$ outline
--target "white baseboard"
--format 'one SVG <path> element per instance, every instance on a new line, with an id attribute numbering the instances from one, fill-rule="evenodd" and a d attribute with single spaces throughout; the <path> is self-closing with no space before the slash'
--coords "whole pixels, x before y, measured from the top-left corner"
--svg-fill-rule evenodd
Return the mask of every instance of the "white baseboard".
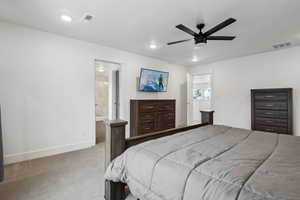
<path id="1" fill-rule="evenodd" d="M 76 144 L 71 144 L 41 149 L 33 151 L 24 152 L 15 154 L 5 155 L 4 156 L 4 163 L 5 165 L 19 162 L 30 160 L 38 158 L 50 156 L 68 152 L 89 148 L 95 145 L 95 142 L 93 141 L 86 141 L 88 142 L 84 142 Z"/>

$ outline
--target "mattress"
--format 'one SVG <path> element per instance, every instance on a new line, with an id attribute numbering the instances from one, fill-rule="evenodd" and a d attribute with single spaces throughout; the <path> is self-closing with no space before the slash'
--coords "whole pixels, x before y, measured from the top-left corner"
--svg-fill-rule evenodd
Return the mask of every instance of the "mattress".
<path id="1" fill-rule="evenodd" d="M 248 200 L 300 200 L 300 137 L 248 130 L 216 125 L 210 125 L 150 141 L 131 147 L 113 161 L 106 170 L 105 179 L 117 182 L 123 182 L 127 184 L 133 196 L 142 200 Z"/>

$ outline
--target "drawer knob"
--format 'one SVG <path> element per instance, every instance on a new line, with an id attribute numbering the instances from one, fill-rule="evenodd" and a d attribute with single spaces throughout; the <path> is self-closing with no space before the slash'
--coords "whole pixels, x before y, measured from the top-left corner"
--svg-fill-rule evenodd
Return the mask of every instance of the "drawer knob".
<path id="1" fill-rule="evenodd" d="M 268 98 L 273 98 L 275 96 L 271 95 L 268 95 L 264 97 Z"/>
<path id="2" fill-rule="evenodd" d="M 264 114 L 268 115 L 272 115 L 274 113 L 271 112 L 267 112 Z"/>
<path id="3" fill-rule="evenodd" d="M 274 105 L 272 104 L 266 104 L 267 107 L 272 107 Z"/>

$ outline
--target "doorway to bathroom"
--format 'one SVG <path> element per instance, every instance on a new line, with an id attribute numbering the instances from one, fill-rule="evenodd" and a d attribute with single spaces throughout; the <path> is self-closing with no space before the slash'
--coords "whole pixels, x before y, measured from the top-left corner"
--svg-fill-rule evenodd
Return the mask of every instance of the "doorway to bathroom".
<path id="1" fill-rule="evenodd" d="M 212 106 L 212 74 L 188 74 L 187 77 L 187 89 L 188 93 L 187 98 L 187 119 L 188 125 L 192 125 L 194 124 L 201 123 L 201 112 L 199 111 L 211 110 Z"/>
<path id="2" fill-rule="evenodd" d="M 120 64 L 108 61 L 100 60 L 95 60 L 95 66 L 96 70 L 95 71 L 96 75 L 95 88 L 95 112 L 96 118 L 95 116 L 96 122 L 96 143 L 100 143 L 105 141 L 105 120 L 111 120 L 118 119 L 120 111 L 119 94 L 119 82 Z"/>

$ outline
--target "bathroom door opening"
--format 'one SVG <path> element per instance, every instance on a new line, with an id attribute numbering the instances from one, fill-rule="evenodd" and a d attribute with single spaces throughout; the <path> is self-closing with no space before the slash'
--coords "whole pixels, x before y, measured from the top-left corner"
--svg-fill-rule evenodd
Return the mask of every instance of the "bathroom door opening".
<path id="1" fill-rule="evenodd" d="M 187 119 L 188 125 L 192 125 L 194 124 L 201 123 L 201 115 L 200 111 L 203 110 L 211 110 L 212 106 L 212 75 L 210 74 L 188 74 L 187 77 L 187 89 L 188 93 L 187 104 Z"/>
<path id="2" fill-rule="evenodd" d="M 119 90 L 119 84 L 120 64 L 112 62 L 100 60 L 95 60 L 95 70 L 96 76 L 95 85 L 96 83 L 95 90 L 95 112 L 96 118 L 95 116 L 96 122 L 96 143 L 100 143 L 105 141 L 105 120 L 114 120 L 119 118 L 120 112 L 120 108 L 119 97 L 120 99 Z"/>

